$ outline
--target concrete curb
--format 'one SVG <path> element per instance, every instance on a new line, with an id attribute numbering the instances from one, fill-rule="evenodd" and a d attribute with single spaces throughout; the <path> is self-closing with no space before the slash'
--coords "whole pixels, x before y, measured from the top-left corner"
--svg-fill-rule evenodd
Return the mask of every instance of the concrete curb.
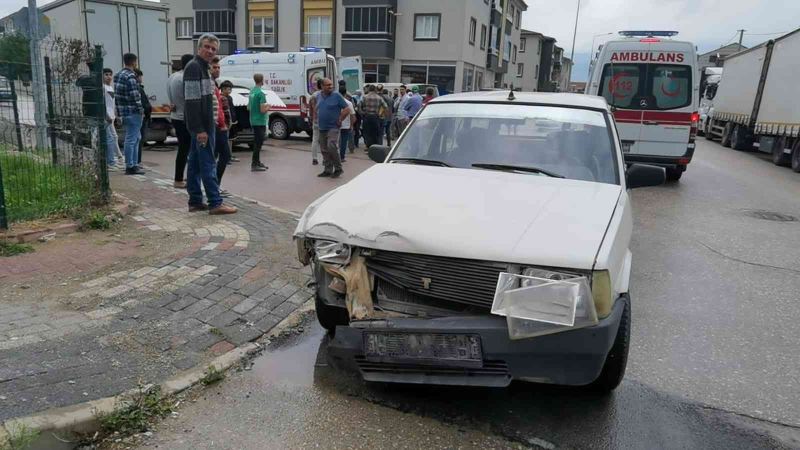
<path id="1" fill-rule="evenodd" d="M 57 235 L 65 235 L 73 233 L 79 230 L 82 225 L 76 221 L 65 221 L 59 223 L 30 230 L 26 230 L 18 233 L 8 231 L 4 232 L 0 232 L 0 239 L 18 243 L 26 243 L 35 241 L 44 236 L 52 234 Z M 125 217 L 131 212 L 131 202 L 123 196 L 117 194 L 113 194 L 113 198 L 117 201 L 110 205 L 118 217 Z M 112 220 L 114 216 L 110 215 L 106 218 Z"/>
<path id="2" fill-rule="evenodd" d="M 138 393 L 136 388 L 115 396 L 103 398 L 75 405 L 51 409 L 30 416 L 8 419 L 0 425 L 0 449 L 7 443 L 20 429 L 39 434 L 27 449 L 34 450 L 71 449 L 75 447 L 78 437 L 93 434 L 101 429 L 97 414 L 113 412 L 117 406 L 132 394 Z M 259 352 L 264 347 L 255 341 L 240 346 L 208 362 L 178 374 L 160 383 L 162 393 L 166 398 L 180 393 L 198 384 L 205 374 L 209 366 L 213 366 L 220 371 L 225 371 Z M 256 340 L 272 338 L 301 323 L 304 314 L 314 309 L 314 300 L 308 300 L 269 331 Z"/>

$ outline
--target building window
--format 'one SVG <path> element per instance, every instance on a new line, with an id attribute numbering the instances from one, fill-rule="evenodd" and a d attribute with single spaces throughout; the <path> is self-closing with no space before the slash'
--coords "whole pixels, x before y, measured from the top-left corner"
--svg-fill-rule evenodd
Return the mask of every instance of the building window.
<path id="1" fill-rule="evenodd" d="M 456 70 L 455 66 L 425 65 L 401 65 L 401 82 L 406 83 L 434 84 L 438 87 L 439 95 L 446 95 L 454 92 Z"/>
<path id="2" fill-rule="evenodd" d="M 414 31 L 414 40 L 439 40 L 440 32 L 440 24 L 441 14 L 415 14 Z"/>
<path id="3" fill-rule="evenodd" d="M 516 64 L 517 54 L 517 46 L 515 45 L 513 45 L 512 54 L 512 64 Z"/>
<path id="4" fill-rule="evenodd" d="M 507 61 L 510 59 L 512 51 L 512 44 L 510 40 L 506 36 L 505 49 L 503 56 L 503 61 Z"/>
<path id="5" fill-rule="evenodd" d="M 176 18 L 176 39 L 192 39 L 194 33 L 193 18 Z"/>
<path id="6" fill-rule="evenodd" d="M 309 16 L 307 19 L 307 30 L 305 34 L 305 46 L 309 47 L 328 48 L 332 48 L 331 17 L 329 16 Z"/>
<path id="7" fill-rule="evenodd" d="M 518 9 L 515 16 L 515 27 L 516 29 L 520 29 L 521 15 L 521 13 Z"/>
<path id="8" fill-rule="evenodd" d="M 523 77 L 524 69 L 524 65 L 523 63 L 519 63 L 517 66 L 517 77 Z"/>
<path id="9" fill-rule="evenodd" d="M 481 26 L 480 47 L 481 51 L 486 49 L 487 29 L 486 25 L 482 24 Z"/>
<path id="10" fill-rule="evenodd" d="M 474 67 L 465 65 L 463 73 L 462 84 L 462 92 L 468 92 L 473 90 L 473 85 Z"/>
<path id="11" fill-rule="evenodd" d="M 526 38 L 521 38 L 520 41 L 519 53 L 523 53 L 525 52 L 526 42 Z"/>
<path id="12" fill-rule="evenodd" d="M 474 47 L 476 37 L 476 33 L 477 23 L 475 18 L 471 18 L 470 20 L 469 37 L 469 44 L 473 45 Z"/>
<path id="13" fill-rule="evenodd" d="M 222 10 L 223 11 L 205 10 L 195 12 L 195 28 L 196 33 L 234 34 L 235 34 L 235 15 L 234 11 Z"/>
<path id="14" fill-rule="evenodd" d="M 345 7 L 345 27 L 344 31 L 347 33 L 391 33 L 391 17 L 389 11 L 390 7 Z"/>
<path id="15" fill-rule="evenodd" d="M 362 70 L 364 77 L 364 83 L 383 83 L 388 82 L 390 68 L 388 64 L 364 63 L 362 66 Z"/>
<path id="16" fill-rule="evenodd" d="M 251 47 L 266 47 L 270 48 L 274 47 L 274 18 L 271 16 L 260 16 L 256 17 L 251 17 L 251 29 L 249 43 Z"/>

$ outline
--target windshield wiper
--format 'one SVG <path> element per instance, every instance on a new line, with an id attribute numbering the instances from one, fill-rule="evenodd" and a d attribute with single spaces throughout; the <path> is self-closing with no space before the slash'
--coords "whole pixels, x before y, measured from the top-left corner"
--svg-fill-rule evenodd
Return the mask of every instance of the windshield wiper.
<path id="1" fill-rule="evenodd" d="M 393 158 L 389 161 L 399 161 L 422 165 L 438 166 L 445 167 L 451 167 L 450 165 L 442 161 L 436 160 L 406 157 L 399 158 Z"/>
<path id="2" fill-rule="evenodd" d="M 473 167 L 492 170 L 507 171 L 518 171 L 543 174 L 550 177 L 561 178 L 565 178 L 564 176 L 539 168 L 531 166 L 519 166 L 502 164 L 484 163 L 476 163 L 471 165 Z"/>

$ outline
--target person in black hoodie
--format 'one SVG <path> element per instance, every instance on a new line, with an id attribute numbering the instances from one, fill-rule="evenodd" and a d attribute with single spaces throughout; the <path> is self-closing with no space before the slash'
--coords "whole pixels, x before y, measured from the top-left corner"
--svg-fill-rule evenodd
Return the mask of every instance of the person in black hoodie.
<path id="1" fill-rule="evenodd" d="M 216 130 L 216 112 L 219 107 L 215 93 L 215 85 L 210 75 L 210 63 L 216 54 L 219 47 L 219 39 L 213 34 L 205 33 L 198 40 L 197 55 L 185 66 L 183 77 L 185 106 L 184 115 L 186 127 L 191 136 L 191 146 L 189 154 L 187 172 L 187 190 L 189 194 L 189 212 L 207 210 L 213 215 L 237 213 L 237 208 L 223 204 L 216 175 L 216 161 L 213 153 Z M 208 204 L 203 203 L 203 192 L 201 188 L 201 180 L 208 200 Z"/>
<path id="2" fill-rule="evenodd" d="M 142 126 L 140 131 L 141 137 L 139 143 L 137 164 L 141 165 L 142 151 L 145 141 L 146 131 L 150 122 L 152 110 L 152 106 L 146 94 L 143 84 L 143 73 L 140 69 L 136 69 L 135 72 L 139 86 L 139 88 L 142 104 L 144 110 Z"/>

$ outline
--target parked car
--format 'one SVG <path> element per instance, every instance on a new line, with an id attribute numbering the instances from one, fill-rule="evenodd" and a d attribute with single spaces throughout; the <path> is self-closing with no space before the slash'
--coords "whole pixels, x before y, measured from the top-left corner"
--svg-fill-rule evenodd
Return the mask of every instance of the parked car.
<path id="1" fill-rule="evenodd" d="M 333 334 L 328 351 L 334 366 L 356 368 L 367 381 L 495 386 L 506 386 L 514 379 L 575 386 L 588 385 L 605 392 L 614 389 L 624 376 L 630 339 L 631 315 L 630 289 L 632 212 L 628 189 L 662 184 L 666 178 L 664 168 L 633 163 L 626 169 L 611 109 L 602 97 L 568 94 L 476 92 L 437 97 L 422 109 L 392 148 L 372 146 L 368 153 L 378 164 L 312 203 L 304 212 L 294 233 L 301 263 L 311 264 L 316 281 L 316 309 L 319 322 Z"/>

